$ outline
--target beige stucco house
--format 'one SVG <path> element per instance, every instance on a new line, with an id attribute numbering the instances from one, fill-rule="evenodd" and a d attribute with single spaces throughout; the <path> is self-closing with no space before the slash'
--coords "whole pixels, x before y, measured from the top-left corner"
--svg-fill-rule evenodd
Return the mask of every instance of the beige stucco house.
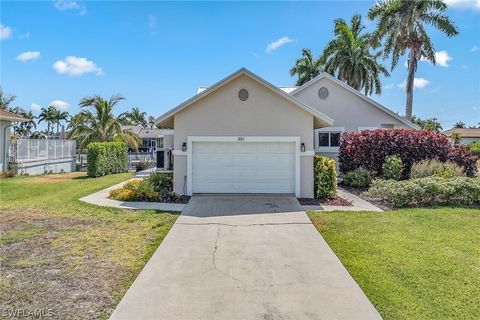
<path id="1" fill-rule="evenodd" d="M 157 123 L 160 127 L 174 129 L 171 147 L 174 158 L 174 191 L 180 194 L 191 195 L 197 193 L 266 193 L 293 194 L 299 197 L 313 197 L 313 157 L 316 152 L 336 158 L 341 132 L 376 128 L 417 127 L 402 117 L 382 106 L 327 74 L 322 74 L 300 87 L 276 87 L 248 70 L 242 68 L 214 85 L 199 89 L 199 93 L 158 118 Z"/>

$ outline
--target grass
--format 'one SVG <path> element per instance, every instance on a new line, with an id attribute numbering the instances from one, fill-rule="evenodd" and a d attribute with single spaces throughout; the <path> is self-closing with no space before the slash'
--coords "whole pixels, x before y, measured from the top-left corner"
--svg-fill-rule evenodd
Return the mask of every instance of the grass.
<path id="1" fill-rule="evenodd" d="M 2 269 L 0 277 L 0 309 L 52 309 L 55 318 L 107 318 L 145 264 L 166 235 L 177 218 L 177 214 L 150 210 L 140 211 L 131 211 L 95 206 L 79 201 L 79 198 L 131 178 L 131 174 L 126 173 L 92 179 L 80 174 L 64 174 L 33 177 L 17 177 L 0 180 L 0 213 L 2 220 L 0 227 L 0 245 Z"/>
<path id="2" fill-rule="evenodd" d="M 425 208 L 397 210 L 379 213 L 371 212 L 308 212 L 310 219 L 375 306 L 384 319 L 478 319 L 480 312 L 480 208 Z"/>

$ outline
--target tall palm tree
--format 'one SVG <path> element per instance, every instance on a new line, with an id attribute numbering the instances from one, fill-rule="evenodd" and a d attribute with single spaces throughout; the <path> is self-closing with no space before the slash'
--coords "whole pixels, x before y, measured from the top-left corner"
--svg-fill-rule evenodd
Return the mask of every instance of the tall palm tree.
<path id="1" fill-rule="evenodd" d="M 361 15 L 356 14 L 351 19 L 350 26 L 342 19 L 336 19 L 334 22 L 334 29 L 335 39 L 329 41 L 322 54 L 320 61 L 324 66 L 325 71 L 335 76 L 357 90 L 364 90 L 365 95 L 370 95 L 374 92 L 381 95 L 382 89 L 380 75 L 389 76 L 387 69 L 377 61 L 380 53 L 371 53 L 370 33 L 364 32 L 365 26 L 362 24 Z"/>
<path id="2" fill-rule="evenodd" d="M 10 110 L 10 106 L 16 98 L 16 96 L 14 95 L 4 95 L 3 89 L 0 86 L 0 110 Z"/>
<path id="3" fill-rule="evenodd" d="M 125 117 L 130 124 L 135 125 L 139 125 L 145 128 L 149 125 L 148 124 L 146 118 L 146 112 L 141 112 L 139 108 L 135 107 L 129 112 L 125 112 Z"/>
<path id="4" fill-rule="evenodd" d="M 116 118 L 113 114 L 113 110 L 121 100 L 125 99 L 118 95 L 114 95 L 108 101 L 99 96 L 86 97 L 81 100 L 79 105 L 83 109 L 78 116 L 78 119 L 84 119 L 80 123 L 76 124 L 74 129 L 70 132 L 69 137 L 76 139 L 79 143 L 79 148 L 82 149 L 92 142 L 121 141 L 126 143 L 131 149 L 138 150 L 138 146 L 141 141 L 140 137 L 128 130 L 122 130 L 121 125 L 121 119 L 124 115 L 123 113 Z"/>
<path id="5" fill-rule="evenodd" d="M 38 118 L 39 119 L 38 123 L 40 123 L 44 120 L 47 124 L 47 136 L 51 134 L 50 128 L 52 128 L 52 133 L 53 131 L 53 125 L 55 117 L 56 112 L 57 114 L 57 110 L 54 106 L 50 106 L 47 108 L 41 108 L 41 111 Z"/>
<path id="6" fill-rule="evenodd" d="M 25 132 L 26 137 L 29 137 L 31 133 L 31 129 L 33 128 L 36 129 L 37 127 L 35 120 L 37 118 L 33 113 L 32 111 L 28 111 L 27 113 L 26 111 L 21 114 L 24 118 L 28 119 L 28 121 L 20 123 L 20 126 Z"/>
<path id="7" fill-rule="evenodd" d="M 368 17 L 372 20 L 378 19 L 377 28 L 373 35 L 373 41 L 374 45 L 379 46 L 383 40 L 383 56 L 385 58 L 391 55 L 392 59 L 391 66 L 392 71 L 397 65 L 400 57 L 408 52 L 408 73 L 405 88 L 407 94 L 406 101 L 406 119 L 412 119 L 413 97 L 414 79 L 417 68 L 418 60 L 424 58 L 435 64 L 435 52 L 433 44 L 427 32 L 426 27 L 431 26 L 443 32 L 448 38 L 458 34 L 457 29 L 452 21 L 444 14 L 447 9 L 447 5 L 441 0 L 383 0 L 376 3 L 369 11 Z"/>
<path id="8" fill-rule="evenodd" d="M 52 122 L 55 126 L 56 124 L 56 134 L 58 135 L 61 122 L 61 121 L 65 121 L 68 119 L 69 115 L 69 113 L 64 111 L 64 112 L 61 111 L 55 108 L 55 109 L 52 113 Z"/>
<path id="9" fill-rule="evenodd" d="M 148 119 L 149 124 L 150 128 L 150 129 L 154 129 L 155 127 L 155 117 L 153 116 L 149 116 Z"/>
<path id="10" fill-rule="evenodd" d="M 315 59 L 312 54 L 311 50 L 303 48 L 301 57 L 296 60 L 295 65 L 291 68 L 290 72 L 291 76 L 298 76 L 296 83 L 297 86 L 300 86 L 319 75 L 322 70 L 322 66 L 319 60 Z"/>

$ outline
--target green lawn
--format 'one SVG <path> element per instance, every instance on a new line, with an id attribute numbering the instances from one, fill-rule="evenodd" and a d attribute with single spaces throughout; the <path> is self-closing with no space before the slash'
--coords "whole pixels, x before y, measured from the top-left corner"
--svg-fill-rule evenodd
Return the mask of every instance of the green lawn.
<path id="1" fill-rule="evenodd" d="M 378 310 L 384 319 L 479 319 L 480 315 L 480 208 L 443 208 L 423 209 L 398 210 L 380 213 L 368 212 L 308 212 L 309 217 L 351 274 Z"/>
<path id="2" fill-rule="evenodd" d="M 1 264 L 0 281 L 0 309 L 51 310 L 55 318 L 68 319 L 107 318 L 151 255 L 163 239 L 177 218 L 176 214 L 152 211 L 130 211 L 95 206 L 81 202 L 79 198 L 133 177 L 131 174 L 118 174 L 94 179 L 75 173 L 30 177 L 19 177 L 0 180 L 0 260 Z"/>

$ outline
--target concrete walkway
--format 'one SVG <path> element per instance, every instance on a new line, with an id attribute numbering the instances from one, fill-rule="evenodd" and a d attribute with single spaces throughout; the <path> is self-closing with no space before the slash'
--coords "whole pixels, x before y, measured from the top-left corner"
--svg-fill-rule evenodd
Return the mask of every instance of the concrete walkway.
<path id="1" fill-rule="evenodd" d="M 102 206 L 112 207 L 124 209 L 141 210 L 148 210 L 175 211 L 180 212 L 185 208 L 186 204 L 169 203 L 151 202 L 144 202 L 122 201 L 116 200 L 109 198 L 109 194 L 110 190 L 114 189 L 119 188 L 124 184 L 129 181 L 134 179 L 130 179 L 130 180 L 120 183 L 97 192 L 87 196 L 79 199 L 80 200 L 92 204 Z"/>
<path id="2" fill-rule="evenodd" d="M 292 197 L 252 196 L 194 196 L 157 250 L 137 278 L 113 313 L 110 319 L 161 319 L 176 320 L 203 319 L 207 320 L 290 319 L 381 319 L 379 314 L 312 224 L 296 199 Z"/>

